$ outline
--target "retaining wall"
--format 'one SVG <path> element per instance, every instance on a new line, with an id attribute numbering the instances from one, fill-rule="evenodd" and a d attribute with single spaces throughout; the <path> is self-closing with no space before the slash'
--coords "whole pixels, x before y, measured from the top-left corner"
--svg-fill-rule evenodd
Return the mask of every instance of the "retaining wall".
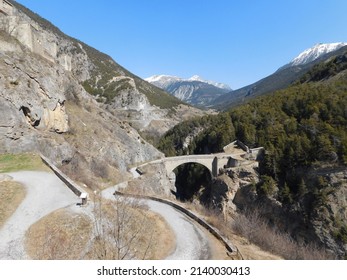
<path id="1" fill-rule="evenodd" d="M 48 167 L 52 169 L 52 170 L 67 186 L 71 190 L 79 197 L 80 197 L 82 193 L 84 193 L 79 186 L 66 175 L 53 164 L 48 158 L 41 154 L 40 155 L 40 156 L 42 160 Z"/>

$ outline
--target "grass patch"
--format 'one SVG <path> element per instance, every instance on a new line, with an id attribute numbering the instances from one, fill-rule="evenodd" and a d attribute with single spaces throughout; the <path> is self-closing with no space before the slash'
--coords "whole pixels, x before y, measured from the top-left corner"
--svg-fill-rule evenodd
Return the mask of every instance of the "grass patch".
<path id="1" fill-rule="evenodd" d="M 12 181 L 2 181 L 4 182 L 0 182 L 0 228 L 1 228 L 9 217 L 13 214 L 24 198 L 26 193 L 25 189 L 20 183 Z"/>
<path id="2" fill-rule="evenodd" d="M 31 153 L 25 153 L 21 154 L 4 154 L 0 155 L 0 173 L 5 173 L 26 170 L 32 171 L 33 170 L 46 171 L 50 171 L 50 169 L 44 164 L 39 155 Z"/>

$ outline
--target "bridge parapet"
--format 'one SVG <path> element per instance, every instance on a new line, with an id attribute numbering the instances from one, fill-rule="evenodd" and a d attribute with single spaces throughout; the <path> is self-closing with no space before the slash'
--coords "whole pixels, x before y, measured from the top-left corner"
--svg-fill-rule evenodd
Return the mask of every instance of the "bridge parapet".
<path id="1" fill-rule="evenodd" d="M 216 154 L 200 155 L 189 155 L 173 157 L 164 158 L 161 160 L 164 164 L 166 168 L 168 176 L 176 168 L 181 165 L 187 163 L 198 163 L 206 167 L 211 173 L 212 177 L 217 177 L 221 168 L 237 166 L 239 161 L 244 159 L 241 157 L 245 155 L 245 151 L 241 153 L 233 154 L 220 153 Z"/>
<path id="2" fill-rule="evenodd" d="M 221 153 L 211 154 L 191 155 L 187 155 L 171 157 L 167 157 L 149 162 L 139 166 L 138 168 L 145 165 L 150 164 L 164 164 L 169 178 L 174 169 L 183 164 L 190 163 L 197 163 L 202 165 L 206 167 L 210 172 L 212 177 L 217 177 L 221 169 L 239 166 L 246 162 L 249 157 L 256 159 L 258 153 L 264 148 L 257 148 L 255 149 L 248 149 L 248 151 L 239 151 L 235 153 Z"/>

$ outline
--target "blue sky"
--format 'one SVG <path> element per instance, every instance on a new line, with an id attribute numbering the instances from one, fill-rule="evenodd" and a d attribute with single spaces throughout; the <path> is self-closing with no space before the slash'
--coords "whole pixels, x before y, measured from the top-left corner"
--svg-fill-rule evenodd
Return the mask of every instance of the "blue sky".
<path id="1" fill-rule="evenodd" d="M 18 0 L 18 2 L 50 21 L 64 32 L 112 56 L 114 60 L 135 74 L 143 78 L 157 74 L 167 74 L 188 78 L 196 74 L 206 79 L 227 83 L 234 89 L 250 84 L 272 73 L 303 51 L 317 43 L 340 42 L 347 42 L 347 0 L 180 0 L 61 0 Z"/>

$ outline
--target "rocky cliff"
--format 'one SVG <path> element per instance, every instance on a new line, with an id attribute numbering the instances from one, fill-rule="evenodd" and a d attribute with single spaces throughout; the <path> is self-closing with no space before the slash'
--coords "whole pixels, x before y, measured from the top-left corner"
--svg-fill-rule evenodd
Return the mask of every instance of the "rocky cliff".
<path id="1" fill-rule="evenodd" d="M 141 162 L 164 156 L 159 151 L 145 141 L 131 125 L 131 117 L 139 122 L 138 128 L 151 127 L 151 121 L 169 120 L 168 114 L 176 111 L 171 106 L 181 104 L 173 99 L 164 99 L 168 94 L 164 93 L 133 75 L 118 65 L 109 57 L 76 40 L 69 38 L 44 20 L 14 2 L 8 1 L 6 13 L 0 13 L 0 153 L 15 153 L 27 151 L 42 152 L 76 179 L 90 185 L 97 185 L 97 178 L 104 182 L 116 182 L 125 179 L 127 167 L 136 162 Z M 167 107 L 151 102 L 152 97 L 162 97 Z M 179 121 L 178 117 L 168 125 L 171 126 Z"/>
<path id="2" fill-rule="evenodd" d="M 219 179 L 225 187 L 230 209 L 246 209 L 254 211 L 262 216 L 278 229 L 285 233 L 289 234 L 297 241 L 303 244 L 312 243 L 323 247 L 336 258 L 343 259 L 346 257 L 347 248 L 346 241 L 347 232 L 345 224 L 347 216 L 346 203 L 347 187 L 347 172 L 345 168 L 328 167 L 308 169 L 305 176 L 308 188 L 312 184 L 317 184 L 316 176 L 321 176 L 325 186 L 320 192 L 309 194 L 298 203 L 289 207 L 280 202 L 276 196 L 266 196 L 256 191 L 255 184 L 248 184 L 241 183 L 239 173 L 227 173 L 233 180 L 222 178 Z M 255 183 L 255 178 L 247 176 Z M 314 205 L 315 210 L 311 211 Z"/>
<path id="3" fill-rule="evenodd" d="M 146 82 L 119 65 L 109 56 L 63 33 L 49 22 L 14 1 L 6 1 L 10 6 L 5 13 L 1 13 L 0 24 L 2 30 L 17 40 L 30 51 L 53 63 L 58 64 L 64 69 L 72 74 L 75 79 L 80 83 L 89 94 L 93 95 L 99 103 L 104 104 L 104 108 L 133 124 L 139 129 L 146 131 L 148 125 L 153 127 L 152 120 L 155 127 L 162 128 L 158 123 L 171 121 L 170 127 L 181 120 L 181 114 L 173 109 L 183 105 L 186 111 L 192 110 L 190 106 L 185 106 L 181 101 L 162 90 Z M 138 123 L 140 118 L 142 122 Z"/>

